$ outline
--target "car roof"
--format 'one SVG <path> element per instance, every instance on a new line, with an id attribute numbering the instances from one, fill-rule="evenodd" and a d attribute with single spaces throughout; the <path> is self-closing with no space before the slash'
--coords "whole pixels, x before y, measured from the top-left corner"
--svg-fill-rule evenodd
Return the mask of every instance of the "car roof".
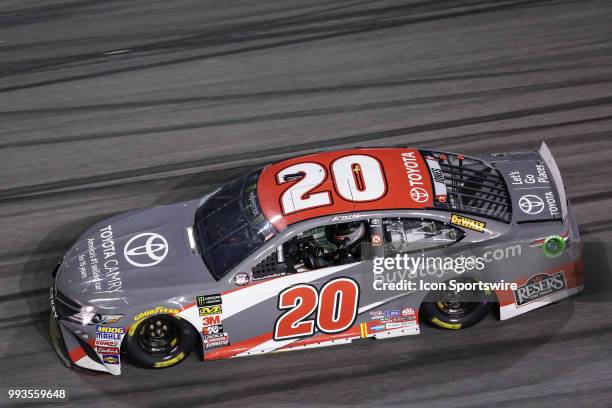
<path id="1" fill-rule="evenodd" d="M 353 148 L 343 150 L 329 151 L 292 158 L 264 167 L 258 179 L 257 189 L 260 206 L 267 218 L 279 231 L 294 223 L 319 217 L 359 211 L 401 209 L 421 209 L 433 207 L 434 195 L 431 175 L 426 161 L 418 149 L 410 148 Z"/>

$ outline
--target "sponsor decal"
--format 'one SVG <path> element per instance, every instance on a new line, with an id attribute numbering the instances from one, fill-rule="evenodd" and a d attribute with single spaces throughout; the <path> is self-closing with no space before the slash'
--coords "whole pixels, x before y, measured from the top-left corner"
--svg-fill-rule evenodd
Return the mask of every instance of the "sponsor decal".
<path id="1" fill-rule="evenodd" d="M 411 320 L 411 319 L 414 320 L 414 316 L 410 317 L 398 317 L 386 318 L 381 321 L 382 323 L 401 322 L 405 322 Z"/>
<path id="2" fill-rule="evenodd" d="M 122 336 L 121 334 L 111 333 L 104 333 L 96 332 L 96 339 L 105 340 L 121 340 Z"/>
<path id="3" fill-rule="evenodd" d="M 198 307 L 199 314 L 200 316 L 204 316 L 221 314 L 222 312 L 222 306 L 220 305 L 216 305 L 212 306 Z"/>
<path id="4" fill-rule="evenodd" d="M 543 273 L 537 274 L 528 279 L 528 281 L 522 286 L 513 291 L 515 297 L 516 305 L 519 307 L 527 304 L 560 291 L 567 289 L 564 273 L 562 271 L 551 275 Z"/>
<path id="5" fill-rule="evenodd" d="M 379 320 L 384 318 L 385 316 L 384 312 L 382 311 L 371 311 L 370 313 L 369 311 L 370 317 L 373 320 Z"/>
<path id="6" fill-rule="evenodd" d="M 213 325 L 204 327 L 202 333 L 205 335 L 216 334 L 223 333 L 224 332 L 222 323 L 219 325 Z"/>
<path id="7" fill-rule="evenodd" d="M 148 232 L 139 234 L 131 238 L 126 244 L 124 248 L 124 258 L 132 265 L 138 267 L 148 267 L 156 265 L 164 260 L 168 253 L 168 243 L 164 237 L 156 233 L 152 233 Z"/>
<path id="8" fill-rule="evenodd" d="M 383 325 L 378 325 L 370 327 L 370 330 L 374 331 L 378 331 L 385 330 L 385 326 Z"/>
<path id="9" fill-rule="evenodd" d="M 382 244 L 382 239 L 380 235 L 372 234 L 371 239 L 372 245 L 375 246 L 381 246 Z"/>
<path id="10" fill-rule="evenodd" d="M 51 312 L 52 312 L 54 317 L 57 318 L 58 316 L 56 312 L 54 296 L 54 284 L 50 289 L 50 302 Z"/>
<path id="11" fill-rule="evenodd" d="M 226 346 L 230 344 L 228 334 L 226 333 L 220 333 L 218 334 L 212 334 L 204 336 L 203 339 L 204 350 L 209 350 L 215 348 Z"/>
<path id="12" fill-rule="evenodd" d="M 178 309 L 173 309 L 165 307 L 158 307 L 154 308 L 156 309 L 151 309 L 140 313 L 135 316 L 134 319 L 136 321 L 140 320 L 144 318 L 152 316 L 158 314 L 170 314 L 172 315 L 177 314 L 181 311 Z"/>
<path id="13" fill-rule="evenodd" d="M 536 215 L 541 213 L 544 209 L 544 201 L 538 196 L 529 194 L 521 197 L 518 203 L 520 208 L 523 213 L 530 215 Z"/>
<path id="14" fill-rule="evenodd" d="M 97 347 L 96 349 L 98 354 L 119 354 L 119 348 L 117 347 Z"/>
<path id="15" fill-rule="evenodd" d="M 390 311 L 385 311 L 384 314 L 385 318 L 395 317 L 399 317 L 401 314 L 400 310 L 388 310 Z"/>
<path id="16" fill-rule="evenodd" d="M 125 328 L 123 327 L 113 327 L 101 326 L 97 326 L 96 332 L 105 333 L 113 333 L 124 334 L 125 332 Z"/>
<path id="17" fill-rule="evenodd" d="M 415 315 L 415 310 L 412 308 L 409 307 L 402 309 L 401 314 L 403 317 L 407 317 L 411 316 L 414 317 Z"/>
<path id="18" fill-rule="evenodd" d="M 486 223 L 481 221 L 476 220 L 463 216 L 456 214 L 452 214 L 450 220 L 451 224 L 466 228 L 472 230 L 479 232 L 484 232 L 486 227 Z"/>
<path id="19" fill-rule="evenodd" d="M 202 307 L 222 304 L 222 298 L 220 294 L 211 294 L 213 295 L 209 295 L 199 296 L 196 298 L 198 307 Z"/>
<path id="20" fill-rule="evenodd" d="M 125 328 L 121 327 L 117 327 L 97 326 L 96 331 L 96 340 L 103 340 L 120 341 L 122 338 L 122 336 L 125 332 Z"/>
<path id="21" fill-rule="evenodd" d="M 331 219 L 332 222 L 339 221 L 348 221 L 360 218 L 363 215 L 359 214 L 349 214 L 345 215 L 341 215 L 335 216 Z"/>
<path id="22" fill-rule="evenodd" d="M 556 200 L 554 193 L 552 191 L 548 191 L 544 193 L 546 201 L 547 207 L 549 212 L 552 217 L 557 217 L 560 215 L 559 212 L 559 207 Z"/>
<path id="23" fill-rule="evenodd" d="M 416 157 L 416 152 L 413 151 L 409 152 L 405 152 L 401 154 L 408 181 L 410 188 L 410 196 L 416 203 L 423 203 L 429 201 L 429 194 L 427 190 L 423 188 L 424 184 L 422 170 Z"/>
<path id="24" fill-rule="evenodd" d="M 382 219 L 380 218 L 374 218 L 370 220 L 370 225 L 374 226 L 378 226 L 382 225 Z"/>
<path id="25" fill-rule="evenodd" d="M 386 323 L 385 325 L 385 329 L 388 330 L 397 329 L 402 327 L 402 322 L 394 322 L 390 323 Z"/>
<path id="26" fill-rule="evenodd" d="M 256 182 L 245 187 L 244 210 L 250 224 L 253 225 L 262 222 L 265 218 L 259 206 L 258 201 L 257 191 L 256 190 L 257 186 Z"/>
<path id="27" fill-rule="evenodd" d="M 250 279 L 248 274 L 244 272 L 238 272 L 234 277 L 234 283 L 239 286 L 243 286 L 248 284 L 250 283 Z"/>
<path id="28" fill-rule="evenodd" d="M 111 224 L 99 229 L 98 233 L 86 239 L 87 252 L 78 256 L 78 269 L 82 279 L 94 282 L 94 285 L 96 293 L 115 293 L 123 291 L 122 286 L 121 272 L 116 254 L 114 235 Z"/>
<path id="29" fill-rule="evenodd" d="M 119 359 L 119 355 L 117 354 L 112 354 L 108 355 L 103 355 L 102 358 L 103 363 L 107 364 L 111 364 L 115 365 L 119 364 L 120 360 Z"/>
<path id="30" fill-rule="evenodd" d="M 202 325 L 205 326 L 217 325 L 221 324 L 221 316 L 219 315 L 213 315 L 211 316 L 206 316 L 202 318 Z"/>
<path id="31" fill-rule="evenodd" d="M 438 160 L 433 157 L 429 156 L 426 159 L 426 163 L 429 168 L 432 177 L 435 197 L 438 201 L 443 203 L 446 202 L 447 196 L 447 190 L 444 178 L 443 173 L 439 164 Z"/>
<path id="32" fill-rule="evenodd" d="M 95 343 L 96 348 L 101 347 L 117 347 L 119 343 L 115 341 L 107 340 L 96 340 Z"/>
<path id="33" fill-rule="evenodd" d="M 178 355 L 168 360 L 160 362 L 156 362 L 153 367 L 160 368 L 167 367 L 177 363 L 183 359 L 185 358 L 185 356 L 184 352 L 180 352 Z"/>
<path id="34" fill-rule="evenodd" d="M 423 188 L 419 187 L 415 187 L 411 189 L 410 195 L 413 200 L 418 203 L 423 203 L 428 201 L 429 199 L 429 195 L 427 191 Z"/>

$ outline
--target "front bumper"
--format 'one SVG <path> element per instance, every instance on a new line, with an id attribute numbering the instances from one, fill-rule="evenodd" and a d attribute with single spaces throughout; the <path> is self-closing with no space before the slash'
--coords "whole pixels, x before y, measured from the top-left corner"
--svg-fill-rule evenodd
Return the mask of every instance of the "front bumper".
<path id="1" fill-rule="evenodd" d="M 76 371 L 83 373 L 106 373 L 116 375 L 121 374 L 121 365 L 119 355 L 115 358 L 111 360 L 104 359 L 104 355 L 97 354 L 96 339 L 98 335 L 98 329 L 94 326 L 78 326 L 74 323 L 68 322 L 62 319 L 57 315 L 55 307 L 55 297 L 56 291 L 54 278 L 50 291 L 50 302 L 51 308 L 49 324 L 51 341 L 56 352 L 63 364 Z M 117 344 L 122 344 L 120 339 Z M 54 269 L 54 273 L 58 272 Z"/>

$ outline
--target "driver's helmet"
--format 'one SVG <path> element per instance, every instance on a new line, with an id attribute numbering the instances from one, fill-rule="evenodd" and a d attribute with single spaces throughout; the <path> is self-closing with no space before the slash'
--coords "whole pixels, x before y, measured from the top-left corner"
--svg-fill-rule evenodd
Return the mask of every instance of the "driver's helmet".
<path id="1" fill-rule="evenodd" d="M 366 234 L 366 227 L 364 222 L 349 222 L 351 223 L 336 224 L 328 227 L 327 231 L 328 239 L 340 248 L 350 248 L 362 240 Z"/>

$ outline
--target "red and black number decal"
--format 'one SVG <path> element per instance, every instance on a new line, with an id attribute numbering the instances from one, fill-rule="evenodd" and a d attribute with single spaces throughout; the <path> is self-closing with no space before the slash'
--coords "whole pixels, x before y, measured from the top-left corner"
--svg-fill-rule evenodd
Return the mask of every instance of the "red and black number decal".
<path id="1" fill-rule="evenodd" d="M 279 310 L 288 310 L 277 319 L 274 329 L 274 340 L 281 340 L 304 337 L 314 335 L 315 327 L 323 333 L 338 333 L 348 330 L 354 323 L 357 317 L 359 300 L 359 285 L 352 279 L 344 277 L 330 280 L 318 291 L 314 286 L 306 284 L 299 284 L 286 289 L 279 294 L 278 305 Z M 310 317 L 315 311 L 317 316 Z"/>

